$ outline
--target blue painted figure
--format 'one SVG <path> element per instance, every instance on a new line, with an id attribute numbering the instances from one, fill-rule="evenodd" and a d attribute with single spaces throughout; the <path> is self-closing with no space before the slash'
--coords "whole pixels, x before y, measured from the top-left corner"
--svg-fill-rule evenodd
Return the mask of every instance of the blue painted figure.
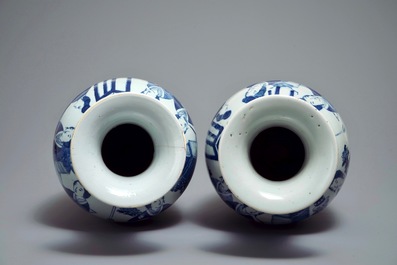
<path id="1" fill-rule="evenodd" d="M 219 179 L 217 179 L 212 177 L 210 178 L 217 192 L 223 200 L 227 202 L 227 201 L 231 202 L 233 201 L 233 197 L 231 192 L 227 185 L 226 184 L 222 176 L 221 175 Z"/>
<path id="2" fill-rule="evenodd" d="M 189 125 L 189 119 L 187 111 L 183 108 L 179 108 L 181 109 L 177 109 L 177 111 L 176 116 L 179 122 L 179 123 L 183 129 L 185 135 L 190 126 Z"/>
<path id="3" fill-rule="evenodd" d="M 87 200 L 91 195 L 84 188 L 78 180 L 77 180 L 73 182 L 73 195 L 72 197 L 75 202 L 81 207 L 86 210 L 93 213 L 95 211 L 91 210 L 91 209 Z"/>
<path id="4" fill-rule="evenodd" d="M 271 223 L 274 224 L 284 224 L 296 222 L 300 221 L 309 217 L 310 216 L 309 212 L 309 208 L 307 208 L 300 211 L 294 213 L 282 215 L 272 215 L 272 218 Z"/>
<path id="5" fill-rule="evenodd" d="M 260 97 L 266 96 L 283 94 L 285 95 L 294 96 L 298 94 L 295 84 L 276 80 L 273 81 L 269 81 L 264 83 L 260 83 L 249 86 L 247 90 L 244 95 L 242 102 L 247 103 L 251 101 Z"/>
<path id="6" fill-rule="evenodd" d="M 73 103 L 73 107 L 76 109 L 80 110 L 83 113 L 85 113 L 88 109 L 90 106 L 91 99 L 87 96 L 86 95 L 82 95 L 81 97 L 76 99 Z"/>
<path id="7" fill-rule="evenodd" d="M 350 152 L 347 146 L 348 145 L 344 145 L 344 150 L 342 154 L 342 166 L 345 167 L 345 173 L 346 175 L 349 166 L 350 158 Z"/>
<path id="8" fill-rule="evenodd" d="M 81 111 L 81 113 L 85 113 L 88 109 L 90 106 L 91 99 L 87 96 L 86 95 L 89 89 L 86 89 L 75 98 L 72 102 L 73 107 L 76 109 Z"/>
<path id="9" fill-rule="evenodd" d="M 235 208 L 235 211 L 239 214 L 243 216 L 251 218 L 255 221 L 258 222 L 262 222 L 257 218 L 263 214 L 263 212 L 257 211 L 249 207 L 244 204 L 237 204 Z"/>
<path id="10" fill-rule="evenodd" d="M 72 187 L 67 187 L 63 184 L 64 185 L 64 189 L 69 196 L 82 208 L 87 211 L 91 213 L 96 213 L 90 207 L 89 202 L 86 200 L 91 197 L 90 193 L 83 188 L 82 184 L 78 181 L 80 180 L 76 180 L 72 183 Z"/>
<path id="11" fill-rule="evenodd" d="M 220 136 L 224 130 L 224 126 L 221 125 L 220 122 L 226 120 L 231 116 L 232 112 L 231 110 L 228 110 L 228 106 L 226 104 L 221 107 L 221 108 L 217 113 L 217 114 L 211 124 L 211 126 L 208 132 L 206 140 L 206 158 L 214 160 L 218 160 L 218 151 Z"/>
<path id="12" fill-rule="evenodd" d="M 294 90 L 295 86 L 293 83 L 283 81 L 279 80 L 271 80 L 266 82 L 267 84 L 272 86 L 281 88 L 284 87 L 288 88 L 292 90 Z"/>
<path id="13" fill-rule="evenodd" d="M 85 113 L 88 109 L 90 107 L 90 103 L 91 99 L 87 96 L 83 96 L 82 98 L 77 101 L 73 104 L 73 107 L 79 110 L 83 113 Z"/>
<path id="14" fill-rule="evenodd" d="M 158 100 L 163 99 L 172 99 L 172 95 L 159 86 L 148 82 L 147 87 L 143 92 L 142 90 L 142 94 L 150 95 L 156 99 Z"/>
<path id="15" fill-rule="evenodd" d="M 54 143 L 54 150 L 55 166 L 57 170 L 60 174 L 69 174 L 73 169 L 71 164 L 70 151 L 70 144 L 72 136 L 74 131 L 74 127 L 66 127 L 64 130 L 61 123 L 59 123 L 56 131 Z"/>
<path id="16" fill-rule="evenodd" d="M 336 172 L 333 180 L 329 188 L 332 191 L 336 193 L 338 193 L 345 179 L 345 175 L 341 170 L 337 170 L 337 172 Z"/>
<path id="17" fill-rule="evenodd" d="M 329 202 L 329 196 L 323 196 L 313 204 L 314 208 L 313 206 L 312 214 L 315 214 L 321 211 L 325 208 L 326 208 Z"/>
<path id="18" fill-rule="evenodd" d="M 129 219 L 129 222 L 133 222 L 138 220 L 142 220 L 145 219 L 145 212 L 140 210 L 139 208 L 119 208 L 118 207 L 117 212 L 131 217 L 133 218 Z"/>
<path id="19" fill-rule="evenodd" d="M 186 159 L 185 163 L 180 179 L 172 189 L 171 191 L 176 192 L 183 192 L 186 188 L 189 183 L 193 173 L 193 169 L 195 165 L 196 161 L 197 151 L 197 143 L 194 139 L 196 134 L 194 129 L 190 121 L 187 111 L 183 108 L 178 108 L 176 114 L 177 118 L 185 135 L 186 141 Z"/>
<path id="20" fill-rule="evenodd" d="M 169 207 L 170 205 L 165 203 L 165 200 L 163 196 L 162 198 L 161 198 L 146 206 L 147 210 L 146 211 L 149 216 L 154 216 L 158 214 L 164 210 L 165 209 Z"/>
<path id="21" fill-rule="evenodd" d="M 267 89 L 265 84 L 255 84 L 251 86 L 250 86 L 246 92 L 243 99 L 242 98 L 242 102 L 247 103 L 257 98 L 262 97 L 265 95 Z"/>
<path id="22" fill-rule="evenodd" d="M 133 222 L 141 220 L 144 220 L 150 217 L 154 216 L 158 214 L 169 207 L 172 204 L 167 204 L 165 201 L 164 197 L 160 198 L 162 199 L 157 200 L 150 204 L 145 206 L 144 208 L 121 208 L 117 209 L 117 212 L 127 215 L 131 217 L 132 218 L 127 221 L 129 222 Z"/>
<path id="23" fill-rule="evenodd" d="M 309 103 L 313 106 L 318 110 L 320 111 L 324 109 L 325 110 L 335 113 L 336 111 L 332 105 L 325 99 L 319 95 L 313 94 L 315 95 L 306 95 L 302 97 L 303 100 Z"/>

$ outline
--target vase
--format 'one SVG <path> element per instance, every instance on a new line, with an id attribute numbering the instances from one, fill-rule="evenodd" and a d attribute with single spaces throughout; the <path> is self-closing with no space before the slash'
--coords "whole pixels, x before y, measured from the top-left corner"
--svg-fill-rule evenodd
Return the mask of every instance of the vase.
<path id="1" fill-rule="evenodd" d="M 239 214 L 255 221 L 268 224 L 285 224 L 301 221 L 323 210 L 338 193 L 346 177 L 350 157 L 346 129 L 341 117 L 332 105 L 316 91 L 300 84 L 276 80 L 254 84 L 238 92 L 226 101 L 214 117 L 207 135 L 205 155 L 210 178 L 217 192 L 224 202 Z"/>
<path id="2" fill-rule="evenodd" d="M 196 134 L 191 119 L 186 110 L 172 94 L 159 86 L 143 80 L 131 78 L 117 78 L 98 83 L 85 90 L 72 101 L 63 114 L 56 128 L 53 146 L 53 155 L 55 167 L 64 190 L 77 205 L 96 216 L 116 222 L 132 222 L 146 219 L 162 212 L 172 205 L 185 190 L 192 176 L 196 162 L 197 152 Z"/>

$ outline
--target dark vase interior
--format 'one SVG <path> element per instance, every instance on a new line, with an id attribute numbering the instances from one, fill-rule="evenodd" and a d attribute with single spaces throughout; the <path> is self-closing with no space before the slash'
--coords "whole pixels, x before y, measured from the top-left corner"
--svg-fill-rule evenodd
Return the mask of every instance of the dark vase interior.
<path id="1" fill-rule="evenodd" d="M 262 131 L 256 136 L 251 145 L 249 154 L 252 165 L 258 174 L 267 179 L 273 181 L 284 181 L 293 178 L 301 169 L 305 160 L 306 152 L 302 141 L 298 135 L 289 129 L 282 127 L 271 127 Z"/>
<path id="2" fill-rule="evenodd" d="M 115 127 L 108 132 L 104 138 L 101 149 L 102 158 L 106 166 L 113 172 L 118 175 L 126 177 L 130 177 L 138 175 L 144 172 L 149 167 L 153 160 L 154 152 L 154 145 L 151 137 L 146 130 L 139 126 L 134 124 L 122 124 Z"/>

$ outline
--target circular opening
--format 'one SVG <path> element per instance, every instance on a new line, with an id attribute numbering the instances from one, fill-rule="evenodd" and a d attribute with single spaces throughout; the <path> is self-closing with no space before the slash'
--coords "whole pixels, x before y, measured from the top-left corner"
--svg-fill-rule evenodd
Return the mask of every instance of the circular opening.
<path id="1" fill-rule="evenodd" d="M 113 172 L 121 176 L 128 177 L 139 175 L 147 169 L 153 161 L 154 151 L 154 145 L 151 137 L 146 130 L 139 126 L 134 124 L 122 124 L 115 127 L 108 132 L 104 138 L 101 150 L 102 158 L 106 166 Z"/>
<path id="2" fill-rule="evenodd" d="M 260 132 L 254 139 L 250 148 L 250 160 L 253 167 L 260 176 L 272 181 L 282 181 L 287 180 L 295 176 L 301 169 L 305 160 L 305 149 L 302 141 L 299 136 L 290 130 L 282 127 L 271 127 Z"/>

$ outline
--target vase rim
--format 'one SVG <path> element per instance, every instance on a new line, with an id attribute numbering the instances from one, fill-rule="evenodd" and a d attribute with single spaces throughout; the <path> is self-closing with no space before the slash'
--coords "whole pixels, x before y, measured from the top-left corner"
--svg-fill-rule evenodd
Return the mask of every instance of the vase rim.
<path id="1" fill-rule="evenodd" d="M 297 212 L 308 207 L 317 201 L 329 187 L 333 179 L 337 165 L 336 156 L 338 149 L 333 130 L 325 117 L 314 107 L 301 99 L 289 96 L 279 95 L 259 98 L 241 106 L 232 116 L 225 127 L 219 143 L 219 161 L 221 174 L 226 184 L 233 194 L 243 203 L 255 210 L 271 214 L 285 214 Z M 299 136 L 304 145 L 306 156 L 305 161 L 300 171 L 290 179 L 281 181 L 271 181 L 259 175 L 252 166 L 249 156 L 249 148 L 254 138 L 261 132 L 271 127 L 282 127 L 290 130 Z M 230 105 L 234 103 L 229 101 Z M 322 176 L 317 178 L 314 176 Z"/>
<path id="2" fill-rule="evenodd" d="M 109 96 L 99 101 L 84 114 L 77 125 L 71 143 L 71 158 L 76 177 L 90 194 L 94 195 L 97 199 L 109 205 L 123 208 L 141 207 L 160 199 L 174 186 L 181 174 L 186 158 L 185 140 L 183 130 L 174 114 L 158 100 L 141 94 L 131 93 L 121 93 Z M 106 134 L 112 129 L 121 124 L 135 124 L 147 131 L 154 143 L 154 156 L 151 165 L 142 173 L 133 177 L 125 177 L 116 174 L 109 169 L 102 160 L 101 151 L 102 142 Z"/>

